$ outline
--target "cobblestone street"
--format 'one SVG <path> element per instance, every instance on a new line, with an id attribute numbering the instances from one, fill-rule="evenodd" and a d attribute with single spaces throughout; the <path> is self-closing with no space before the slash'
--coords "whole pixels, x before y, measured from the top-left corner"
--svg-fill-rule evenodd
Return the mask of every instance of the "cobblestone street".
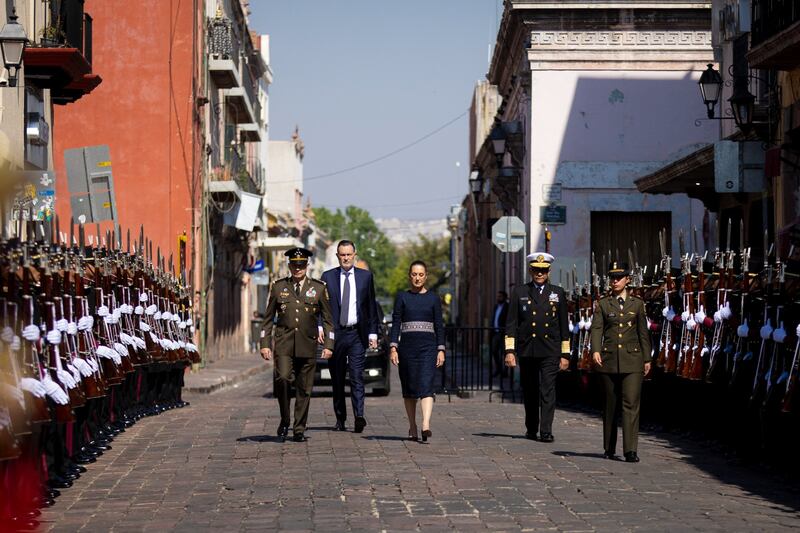
<path id="1" fill-rule="evenodd" d="M 523 439 L 523 406 L 476 399 L 440 398 L 434 408 L 433 439 L 427 444 L 404 441 L 407 428 L 398 386 L 389 398 L 367 398 L 368 429 L 362 434 L 332 432 L 335 419 L 329 395 L 312 399 L 308 443 L 279 442 L 273 435 L 278 424 L 276 400 L 264 395 L 271 387 L 271 372 L 215 394 L 187 396 L 192 406 L 141 421 L 115 440 L 112 448 L 42 515 L 44 529 L 55 531 L 275 530 L 358 531 L 443 530 L 676 531 L 680 530 L 773 531 L 800 528 L 800 491 L 757 470 L 730 464 L 717 452 L 671 435 L 669 441 L 644 433 L 640 443 L 641 464 L 602 460 L 600 420 L 583 412 L 557 411 L 554 444 L 544 444 Z"/>

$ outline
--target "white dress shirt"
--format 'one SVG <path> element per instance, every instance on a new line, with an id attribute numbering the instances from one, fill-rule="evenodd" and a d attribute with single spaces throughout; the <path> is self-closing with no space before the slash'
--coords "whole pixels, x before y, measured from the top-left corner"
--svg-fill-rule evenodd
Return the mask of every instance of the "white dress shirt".
<path id="1" fill-rule="evenodd" d="M 341 303 L 344 292 L 344 288 L 346 279 L 350 286 L 349 301 L 348 322 L 347 326 L 353 326 L 358 323 L 356 282 L 355 281 L 355 270 L 351 268 L 348 276 L 345 276 L 345 270 L 340 268 L 340 301 Z"/>

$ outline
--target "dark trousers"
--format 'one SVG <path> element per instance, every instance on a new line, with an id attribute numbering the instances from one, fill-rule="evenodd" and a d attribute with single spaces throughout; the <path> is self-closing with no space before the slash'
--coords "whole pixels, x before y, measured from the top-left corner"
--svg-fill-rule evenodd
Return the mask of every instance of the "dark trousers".
<path id="1" fill-rule="evenodd" d="M 520 369 L 520 379 L 523 392 L 523 397 L 525 409 L 525 421 L 527 432 L 532 434 L 538 431 L 542 433 L 552 433 L 552 427 L 554 416 L 556 397 L 555 387 L 556 377 L 559 370 L 559 357 L 540 358 L 518 357 Z"/>
<path id="2" fill-rule="evenodd" d="M 643 375 L 640 371 L 636 373 L 614 374 L 600 373 L 605 391 L 605 403 L 603 417 L 603 423 L 604 451 L 615 452 L 618 429 L 618 422 L 620 407 L 622 412 L 623 446 L 623 452 L 636 452 L 638 445 L 639 418 L 640 412 L 640 398 Z"/>
<path id="3" fill-rule="evenodd" d="M 347 417 L 345 394 L 346 372 L 349 366 L 351 399 L 352 409 L 355 417 L 364 417 L 364 404 L 365 390 L 363 378 L 363 373 L 365 365 L 366 350 L 356 329 L 352 330 L 337 331 L 333 355 L 329 362 L 331 372 L 333 399 L 333 407 L 337 420 L 344 421 Z"/>
<path id="4" fill-rule="evenodd" d="M 492 375 L 502 374 L 503 376 L 507 376 L 508 370 L 504 363 L 504 335 L 502 331 L 499 330 L 490 332 L 490 347 L 493 365 L 492 368 Z"/>
<path id="5" fill-rule="evenodd" d="M 300 358 L 287 355 L 277 355 L 275 359 L 275 381 L 274 385 L 275 395 L 278 400 L 282 424 L 288 426 L 290 422 L 290 399 L 289 394 L 290 386 L 294 386 L 295 392 L 294 424 L 293 429 L 295 433 L 304 433 L 306 429 L 310 400 L 313 386 L 316 358 Z"/>

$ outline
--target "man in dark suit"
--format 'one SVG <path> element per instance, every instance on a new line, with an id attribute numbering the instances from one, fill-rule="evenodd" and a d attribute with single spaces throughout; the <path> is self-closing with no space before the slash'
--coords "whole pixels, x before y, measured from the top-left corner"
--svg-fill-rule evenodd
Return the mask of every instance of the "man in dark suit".
<path id="1" fill-rule="evenodd" d="M 532 440 L 538 439 L 543 442 L 553 442 L 552 426 L 556 402 L 555 383 L 558 371 L 567 369 L 569 364 L 570 342 L 567 301 L 564 290 L 548 282 L 550 266 L 554 259 L 549 253 L 538 252 L 527 256 L 532 281 L 513 290 L 508 315 L 505 340 L 506 365 L 513 368 L 519 360 L 527 429 L 526 437 Z"/>
<path id="2" fill-rule="evenodd" d="M 503 339 L 506 327 L 508 311 L 508 294 L 504 291 L 497 292 L 497 300 L 492 317 L 492 326 L 490 343 L 494 367 L 492 376 L 501 374 L 506 377 L 508 370 L 503 364 Z"/>
<path id="3" fill-rule="evenodd" d="M 289 259 L 290 277 L 280 279 L 274 282 L 270 291 L 260 343 L 262 356 L 266 361 L 272 358 L 274 344 L 275 360 L 275 395 L 279 402 L 281 421 L 276 434 L 284 440 L 287 436 L 290 419 L 289 404 L 289 388 L 292 383 L 296 389 L 294 416 L 293 441 L 305 442 L 305 432 L 316 364 L 316 352 L 318 341 L 318 323 L 322 323 L 324 348 L 321 356 L 327 359 L 331 357 L 334 340 L 332 317 L 327 290 L 324 283 L 306 276 L 308 259 L 313 253 L 303 248 L 293 248 L 284 253 Z"/>
<path id="4" fill-rule="evenodd" d="M 346 427 L 347 410 L 344 390 L 346 372 L 349 366 L 351 400 L 354 417 L 354 432 L 361 433 L 367 424 L 364 414 L 364 401 L 365 391 L 363 377 L 367 347 L 377 348 L 378 317 L 373 278 L 371 271 L 355 267 L 356 253 L 354 242 L 343 240 L 337 244 L 337 257 L 340 266 L 326 271 L 321 278 L 328 285 L 331 306 L 334 321 L 335 343 L 330 364 L 333 392 L 333 406 L 337 421 L 335 427 L 336 431 L 344 431 Z"/>

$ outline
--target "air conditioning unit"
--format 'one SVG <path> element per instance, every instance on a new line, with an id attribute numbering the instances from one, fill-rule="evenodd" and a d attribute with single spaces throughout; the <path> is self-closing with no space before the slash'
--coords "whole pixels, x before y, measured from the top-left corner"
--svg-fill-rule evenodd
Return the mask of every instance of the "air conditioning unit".
<path id="1" fill-rule="evenodd" d="M 26 127 L 26 139 L 31 144 L 39 146 L 46 146 L 49 142 L 49 126 L 42 116 L 38 113 L 33 112 L 28 114 L 28 121 Z"/>
<path id="2" fill-rule="evenodd" d="M 765 190 L 765 153 L 761 142 L 755 141 L 738 142 L 725 140 L 715 142 L 714 150 L 715 191 L 721 193 L 740 193 L 761 192 Z"/>

